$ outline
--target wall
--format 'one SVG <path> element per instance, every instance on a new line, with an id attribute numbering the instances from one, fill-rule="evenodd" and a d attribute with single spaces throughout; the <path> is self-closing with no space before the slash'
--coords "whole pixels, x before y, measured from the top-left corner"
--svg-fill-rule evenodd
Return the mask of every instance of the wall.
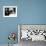
<path id="1" fill-rule="evenodd" d="M 8 37 L 9 32 L 12 32 L 10 31 L 15 32 L 16 32 L 17 35 L 18 30 L 17 29 L 17 25 L 20 24 L 46 24 L 46 0 L 10 0 L 12 1 L 6 0 L 0 0 L 0 44 L 7 44 L 8 42 L 7 35 Z M 9 5 L 7 6 L 12 5 L 17 5 L 18 7 L 18 17 L 16 18 L 4 18 L 3 15 L 3 6 L 5 5 Z M 16 44 L 18 42 L 16 39 Z"/>
<path id="2" fill-rule="evenodd" d="M 18 31 L 17 32 L 17 28 L 18 18 L 13 17 L 15 18 L 7 18 L 3 17 L 3 6 L 18 6 L 18 0 L 13 0 L 15 1 L 11 0 L 12 1 L 6 0 L 0 0 L 0 44 L 7 44 L 9 42 L 8 38 L 8 34 L 11 32 L 16 32 L 16 36 Z M 17 38 L 15 42 L 18 43 Z"/>

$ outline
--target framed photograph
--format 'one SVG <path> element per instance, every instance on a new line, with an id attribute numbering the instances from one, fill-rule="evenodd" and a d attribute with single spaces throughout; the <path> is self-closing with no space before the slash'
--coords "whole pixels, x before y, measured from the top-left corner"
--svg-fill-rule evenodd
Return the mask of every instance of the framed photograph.
<path id="1" fill-rule="evenodd" d="M 17 6 L 3 6 L 3 17 L 17 17 Z"/>

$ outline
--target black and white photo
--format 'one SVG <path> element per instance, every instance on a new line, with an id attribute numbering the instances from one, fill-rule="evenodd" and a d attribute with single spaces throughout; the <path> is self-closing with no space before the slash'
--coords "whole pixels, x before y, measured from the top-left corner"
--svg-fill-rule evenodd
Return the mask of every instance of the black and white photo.
<path id="1" fill-rule="evenodd" d="M 17 6 L 3 6 L 3 17 L 17 17 Z"/>

